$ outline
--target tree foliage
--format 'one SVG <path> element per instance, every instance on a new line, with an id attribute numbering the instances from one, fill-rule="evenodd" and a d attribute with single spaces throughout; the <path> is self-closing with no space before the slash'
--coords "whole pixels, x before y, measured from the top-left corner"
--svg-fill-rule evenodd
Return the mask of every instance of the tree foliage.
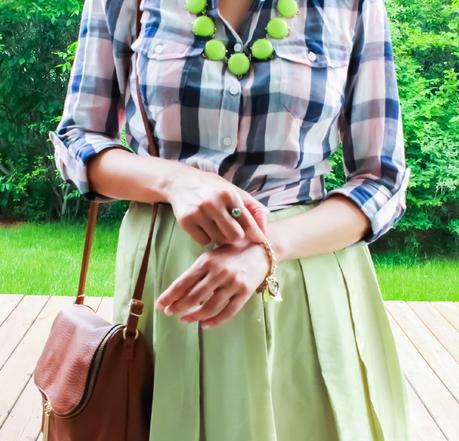
<path id="1" fill-rule="evenodd" d="M 65 51 L 68 44 L 76 39 L 81 10 L 81 2 L 77 0 L 37 0 L 33 1 L 21 0 L 8 0 L 0 2 L 0 208 L 2 212 L 17 217 L 37 220 L 48 219 L 59 216 L 66 197 L 70 191 L 62 182 L 54 167 L 51 146 L 47 139 L 47 131 L 57 124 L 62 109 L 69 69 L 62 67 L 63 57 L 59 50 Z"/>

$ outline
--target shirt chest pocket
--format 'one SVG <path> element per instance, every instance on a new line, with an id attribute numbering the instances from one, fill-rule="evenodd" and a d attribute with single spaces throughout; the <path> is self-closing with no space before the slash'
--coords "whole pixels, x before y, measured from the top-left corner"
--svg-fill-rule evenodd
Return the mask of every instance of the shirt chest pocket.
<path id="1" fill-rule="evenodd" d="M 204 62 L 202 55 L 203 47 L 194 45 L 193 39 L 185 41 L 172 41 L 155 37 L 133 45 L 132 49 L 138 53 L 137 67 L 141 89 L 142 98 L 152 117 L 156 119 L 162 111 L 172 105 L 193 100 L 193 89 L 199 89 L 199 84 L 190 84 L 190 72 L 198 65 Z"/>
<path id="2" fill-rule="evenodd" d="M 305 46 L 290 44 L 288 45 L 279 45 L 276 49 L 276 57 L 275 62 L 279 80 L 279 104 L 302 124 L 311 123 L 334 118 L 339 112 L 344 101 L 344 91 L 347 79 L 347 72 L 349 63 L 348 50 L 342 49 L 325 51 L 331 55 L 309 51 Z"/>

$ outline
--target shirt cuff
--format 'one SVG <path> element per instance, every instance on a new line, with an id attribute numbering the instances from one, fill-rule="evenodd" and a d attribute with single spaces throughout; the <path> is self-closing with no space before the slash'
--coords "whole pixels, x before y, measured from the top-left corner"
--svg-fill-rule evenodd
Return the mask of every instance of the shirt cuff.
<path id="1" fill-rule="evenodd" d="M 405 168 L 402 176 L 397 187 L 391 191 L 385 186 L 369 179 L 355 178 L 348 181 L 341 187 L 331 190 L 325 195 L 324 200 L 334 194 L 342 194 L 349 198 L 360 208 L 370 221 L 371 225 L 371 230 L 366 236 L 348 247 L 358 247 L 371 244 L 393 227 L 404 214 L 406 210 L 406 194 L 411 172 L 411 168 Z"/>
<path id="2" fill-rule="evenodd" d="M 50 131 L 48 134 L 50 140 L 54 146 L 54 157 L 56 166 L 62 177 L 66 182 L 74 185 L 85 199 L 98 202 L 111 202 L 117 199 L 106 196 L 93 191 L 89 186 L 87 170 L 87 165 L 90 158 L 95 155 L 108 148 L 118 147 L 131 152 L 132 151 L 119 143 L 119 139 L 112 139 L 96 134 L 91 134 L 85 135 L 84 139 L 79 139 L 69 147 L 65 144 L 56 132 Z"/>

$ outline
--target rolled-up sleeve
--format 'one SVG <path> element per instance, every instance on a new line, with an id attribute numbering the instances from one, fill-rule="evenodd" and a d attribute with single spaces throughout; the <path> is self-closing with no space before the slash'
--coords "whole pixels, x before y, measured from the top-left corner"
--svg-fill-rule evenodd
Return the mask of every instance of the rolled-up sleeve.
<path id="1" fill-rule="evenodd" d="M 113 200 L 91 190 L 88 182 L 87 165 L 90 158 L 103 150 L 113 147 L 124 148 L 120 139 L 120 128 L 124 122 L 125 112 L 116 72 L 112 38 L 110 35 L 102 0 L 86 0 L 83 9 L 77 49 L 69 80 L 62 117 L 55 131 L 49 132 L 49 137 L 54 147 L 54 155 L 56 166 L 64 180 L 73 184 L 88 199 L 102 202 Z"/>
<path id="2" fill-rule="evenodd" d="M 391 228 L 402 216 L 406 210 L 406 195 L 411 169 L 406 167 L 401 114 L 387 13 L 383 0 L 364 0 L 358 18 L 349 68 L 348 82 L 346 86 L 343 110 L 339 119 L 339 127 L 343 150 L 343 158 L 346 181 L 343 186 L 333 189 L 326 194 L 325 199 L 336 193 L 343 194 L 352 200 L 370 220 L 371 230 L 367 235 L 351 246 L 357 246 L 372 243 Z"/>

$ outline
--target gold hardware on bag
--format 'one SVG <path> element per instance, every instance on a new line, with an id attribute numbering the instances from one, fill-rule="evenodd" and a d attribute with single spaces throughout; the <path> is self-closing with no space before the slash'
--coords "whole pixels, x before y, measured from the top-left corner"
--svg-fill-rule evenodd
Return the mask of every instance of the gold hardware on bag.
<path id="1" fill-rule="evenodd" d="M 51 404 L 48 399 L 45 403 L 44 408 L 44 422 L 43 433 L 43 437 L 42 441 L 47 441 L 48 439 L 49 426 L 49 422 L 50 414 L 52 410 Z"/>
<path id="2" fill-rule="evenodd" d="M 128 305 L 130 309 L 130 315 L 135 315 L 133 316 L 141 317 L 141 316 L 143 312 L 139 313 L 141 314 L 136 313 L 131 310 L 131 306 L 136 302 L 138 302 L 142 304 L 142 309 L 143 307 L 143 303 L 140 302 L 136 299 L 131 298 Z"/>
<path id="3" fill-rule="evenodd" d="M 125 327 L 123 330 L 123 338 L 125 341 L 127 337 L 126 336 L 126 332 L 127 328 Z M 137 328 L 136 331 L 134 340 L 136 340 L 138 338 L 139 334 L 139 332 Z"/>

